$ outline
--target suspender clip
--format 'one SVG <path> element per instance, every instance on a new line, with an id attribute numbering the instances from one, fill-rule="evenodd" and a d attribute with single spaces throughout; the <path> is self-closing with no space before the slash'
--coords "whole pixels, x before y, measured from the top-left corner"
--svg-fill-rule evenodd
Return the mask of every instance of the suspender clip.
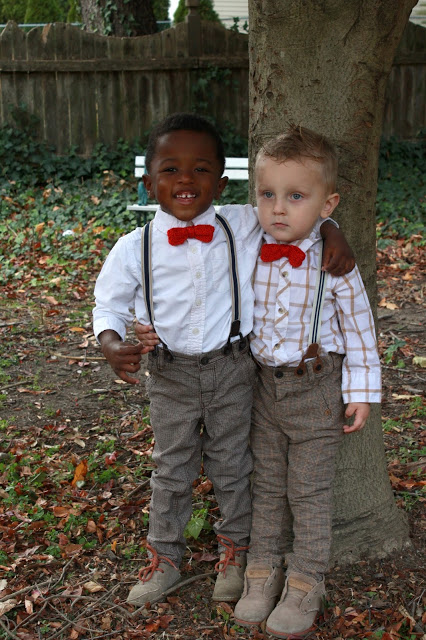
<path id="1" fill-rule="evenodd" d="M 240 331 L 240 327 L 241 323 L 240 320 L 234 320 L 231 325 L 230 336 L 230 338 L 238 336 L 242 337 Z"/>

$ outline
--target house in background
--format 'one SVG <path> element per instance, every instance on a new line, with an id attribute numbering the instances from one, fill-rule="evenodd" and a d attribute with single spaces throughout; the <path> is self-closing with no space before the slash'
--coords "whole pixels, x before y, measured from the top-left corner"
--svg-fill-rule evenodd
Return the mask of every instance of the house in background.
<path id="1" fill-rule="evenodd" d="M 419 0 L 419 1 L 412 11 L 410 18 L 411 21 L 424 27 L 426 27 L 426 0 Z"/>
<path id="2" fill-rule="evenodd" d="M 248 0 L 213 0 L 213 5 L 215 10 L 226 27 L 229 28 L 232 26 L 234 17 L 239 17 L 239 28 L 242 29 L 243 25 L 247 20 L 248 23 Z M 413 9 L 410 20 L 416 24 L 419 24 L 426 27 L 426 0 L 419 0 L 417 4 Z"/>
<path id="3" fill-rule="evenodd" d="M 213 0 L 212 4 L 213 4 L 215 10 L 219 16 L 225 27 L 229 28 L 234 24 L 233 18 L 239 18 L 238 26 L 242 31 L 244 23 L 248 22 L 248 0 Z"/>

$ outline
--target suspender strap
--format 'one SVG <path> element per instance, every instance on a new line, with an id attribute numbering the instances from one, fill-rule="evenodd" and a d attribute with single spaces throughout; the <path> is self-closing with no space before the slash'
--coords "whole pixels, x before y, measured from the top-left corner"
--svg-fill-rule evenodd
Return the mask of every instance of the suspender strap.
<path id="1" fill-rule="evenodd" d="M 146 307 L 151 325 L 154 326 L 153 319 L 153 305 L 152 282 L 152 221 L 149 221 L 142 229 L 141 255 L 143 291 Z"/>
<path id="2" fill-rule="evenodd" d="M 325 297 L 327 276 L 327 272 L 321 270 L 322 264 L 323 242 L 320 245 L 318 268 L 317 273 L 316 285 L 313 304 L 310 327 L 309 337 L 308 341 L 309 345 L 313 343 L 319 343 L 321 328 L 321 321 L 323 305 Z"/>
<path id="3" fill-rule="evenodd" d="M 322 363 L 319 355 L 320 349 L 319 338 L 320 340 L 322 310 L 325 297 L 326 287 L 327 273 L 321 270 L 322 264 L 323 242 L 320 246 L 318 267 L 310 327 L 308 342 L 308 348 L 299 364 L 295 369 L 295 376 L 303 376 L 306 371 L 306 360 L 314 359 L 313 366 L 314 373 L 319 373 L 322 369 Z"/>
<path id="4" fill-rule="evenodd" d="M 225 234 L 227 242 L 230 272 L 232 299 L 232 320 L 230 333 L 228 341 L 230 343 L 230 338 L 240 335 L 241 313 L 241 299 L 240 286 L 236 253 L 236 247 L 234 235 L 228 221 L 220 215 L 216 214 L 216 219 Z M 149 221 L 142 229 L 141 255 L 143 291 L 146 307 L 151 325 L 154 326 L 154 314 L 152 284 L 152 221 Z"/>
<path id="5" fill-rule="evenodd" d="M 241 316 L 241 300 L 240 285 L 237 261 L 235 240 L 233 232 L 227 220 L 219 214 L 216 214 L 216 219 L 224 232 L 227 241 L 228 247 L 232 300 L 232 323 L 229 338 L 237 336 L 240 334 Z"/>

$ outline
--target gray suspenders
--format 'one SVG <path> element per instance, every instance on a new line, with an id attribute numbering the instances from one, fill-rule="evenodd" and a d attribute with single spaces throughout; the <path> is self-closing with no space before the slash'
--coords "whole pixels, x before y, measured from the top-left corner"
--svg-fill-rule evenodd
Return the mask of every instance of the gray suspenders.
<path id="1" fill-rule="evenodd" d="M 228 222 L 223 216 L 216 214 L 216 221 L 222 229 L 227 240 L 230 278 L 232 301 L 232 319 L 229 337 L 224 349 L 225 354 L 231 352 L 231 338 L 238 336 L 242 338 L 240 331 L 241 319 L 241 295 L 237 261 L 235 240 L 233 232 Z M 153 295 L 152 284 L 152 220 L 142 228 L 141 256 L 143 293 L 150 323 L 154 327 Z M 170 362 L 173 358 L 172 354 L 168 348 L 164 343 L 165 355 Z M 241 344 L 242 349 L 245 344 Z"/>
<path id="2" fill-rule="evenodd" d="M 319 354 L 319 350 L 320 346 L 319 342 L 321 330 L 321 318 L 326 289 L 327 272 L 321 270 L 322 264 L 323 242 L 320 245 L 316 283 L 310 326 L 309 336 L 308 340 L 309 346 L 301 361 L 295 370 L 295 375 L 302 376 L 306 371 L 306 367 L 305 360 L 316 358 L 313 367 L 314 372 L 319 373 L 322 368 L 322 363 Z"/>

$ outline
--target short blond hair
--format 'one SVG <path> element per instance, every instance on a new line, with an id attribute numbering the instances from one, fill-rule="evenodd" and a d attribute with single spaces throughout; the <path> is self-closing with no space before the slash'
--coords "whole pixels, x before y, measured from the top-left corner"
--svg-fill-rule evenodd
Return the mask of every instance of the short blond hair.
<path id="1" fill-rule="evenodd" d="M 279 163 L 289 160 L 302 161 L 305 159 L 310 159 L 321 164 L 325 184 L 332 194 L 336 189 L 338 165 L 337 152 L 334 146 L 326 137 L 300 125 L 290 124 L 287 130 L 283 133 L 268 141 L 262 146 L 257 155 L 256 161 L 262 157 L 269 157 Z"/>

